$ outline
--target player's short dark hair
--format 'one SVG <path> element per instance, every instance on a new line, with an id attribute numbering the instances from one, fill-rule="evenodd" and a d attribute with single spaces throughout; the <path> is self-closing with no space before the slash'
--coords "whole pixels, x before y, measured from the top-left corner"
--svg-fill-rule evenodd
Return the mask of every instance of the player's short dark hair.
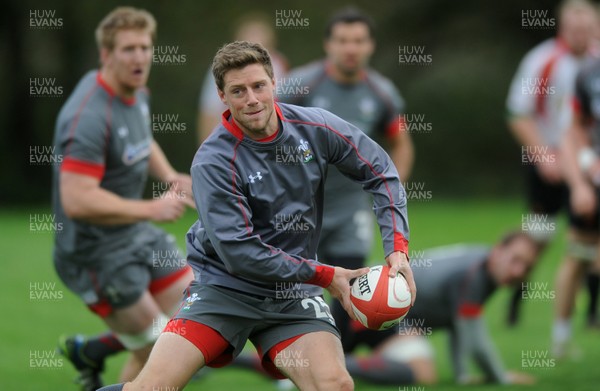
<path id="1" fill-rule="evenodd" d="M 371 38 L 374 38 L 375 25 L 371 17 L 357 8 L 352 6 L 341 9 L 334 14 L 329 20 L 326 26 L 325 33 L 325 38 L 327 39 L 331 38 L 334 26 L 341 23 L 344 24 L 361 23 L 365 24 L 368 28 L 369 34 Z"/>
<path id="2" fill-rule="evenodd" d="M 219 90 L 223 91 L 224 87 L 224 77 L 227 72 L 231 70 L 244 68 L 245 66 L 253 64 L 261 64 L 264 68 L 269 78 L 274 79 L 273 68 L 268 51 L 261 45 L 257 43 L 253 43 L 246 41 L 236 41 L 225 45 L 219 49 L 214 57 L 212 65 L 212 72 L 217 86 Z"/>
<path id="3" fill-rule="evenodd" d="M 505 246 L 510 244 L 514 241 L 520 238 L 525 239 L 535 246 L 541 246 L 542 244 L 529 234 L 521 230 L 513 230 L 506 233 L 501 237 L 500 242 L 500 246 Z"/>
<path id="4" fill-rule="evenodd" d="M 102 19 L 95 32 L 96 41 L 99 49 L 105 48 L 109 50 L 113 50 L 115 43 L 115 37 L 117 33 L 122 30 L 143 30 L 148 32 L 151 36 L 153 43 L 156 37 L 156 21 L 152 15 L 148 11 L 131 7 L 118 7 Z"/>

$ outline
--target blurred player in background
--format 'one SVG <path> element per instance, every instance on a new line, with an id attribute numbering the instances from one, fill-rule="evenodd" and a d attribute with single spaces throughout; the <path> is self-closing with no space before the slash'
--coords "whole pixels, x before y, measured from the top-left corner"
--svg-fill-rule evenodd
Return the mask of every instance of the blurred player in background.
<path id="1" fill-rule="evenodd" d="M 403 101 L 393 83 L 369 67 L 368 63 L 375 49 L 374 24 L 370 17 L 355 8 L 345 8 L 334 14 L 326 26 L 324 46 L 326 58 L 291 71 L 278 85 L 278 98 L 282 101 L 303 106 L 324 108 L 356 126 L 387 149 L 402 181 L 406 181 L 411 170 L 413 159 L 413 148 L 411 139 L 407 131 L 402 131 L 402 122 Z M 332 167 L 329 171 L 325 186 L 323 227 L 318 252 L 320 258 L 333 265 L 353 269 L 363 266 L 372 246 L 373 230 L 371 203 L 369 197 L 358 184 L 354 183 Z M 292 87 L 298 85 L 304 87 L 299 91 Z M 334 302 L 333 307 L 339 306 L 339 302 Z"/>
<path id="2" fill-rule="evenodd" d="M 406 277 L 414 300 L 416 291 L 407 257 L 408 229 L 405 194 L 393 164 L 385 151 L 358 129 L 325 110 L 274 103 L 275 82 L 268 53 L 261 45 L 237 41 L 224 46 L 215 54 L 213 71 L 221 99 L 230 109 L 222 115 L 222 123 L 199 148 L 191 169 L 199 218 L 187 234 L 188 260 L 199 278 L 190 285 L 180 311 L 168 324 L 154 348 L 147 364 L 133 383 L 108 387 L 102 390 L 147 390 L 165 387 L 178 389 L 184 386 L 195 372 L 204 365 L 224 366 L 240 353 L 247 340 L 251 340 L 261 353 L 263 366 L 276 376 L 289 378 L 302 390 L 353 390 L 353 383 L 345 368 L 339 333 L 322 297 L 322 286 L 341 301 L 346 311 L 352 312 L 349 302 L 349 281 L 367 272 L 366 268 L 352 270 L 321 264 L 316 257 L 322 215 L 324 178 L 330 162 L 373 194 L 373 206 L 381 231 L 387 263 L 391 266 L 389 276 L 393 278 L 401 271 Z M 288 228 L 281 224 L 282 216 L 296 216 L 300 224 Z M 299 357 L 301 364 L 285 358 Z"/>
<path id="3" fill-rule="evenodd" d="M 331 312 L 341 333 L 347 368 L 353 378 L 373 383 L 393 385 L 418 384 L 433 384 L 437 382 L 433 348 L 426 339 L 436 330 L 447 330 L 450 334 L 450 350 L 455 378 L 458 383 L 467 384 L 479 382 L 467 372 L 469 358 L 473 358 L 486 377 L 487 381 L 503 384 L 532 384 L 535 380 L 529 375 L 505 370 L 497 354 L 484 322 L 483 313 L 484 305 L 499 287 L 520 283 L 527 275 L 534 264 L 537 252 L 537 242 L 525 233 L 516 232 L 508 234 L 491 249 L 484 245 L 457 244 L 424 251 L 422 257 L 411 260 L 415 281 L 419 289 L 419 297 L 399 327 L 382 331 L 369 330 L 356 320 L 352 320 L 342 308 L 337 307 Z M 237 361 L 238 366 L 255 370 L 261 366 L 257 355 L 246 355 Z M 368 355 L 361 354 L 359 350 L 367 346 L 372 350 Z"/>
<path id="4" fill-rule="evenodd" d="M 259 43 L 267 49 L 272 59 L 273 69 L 276 80 L 282 78 L 288 70 L 288 63 L 285 57 L 277 49 L 277 38 L 270 19 L 265 15 L 261 13 L 251 13 L 246 15 L 237 22 L 233 40 L 245 41 Z M 221 114 L 228 108 L 220 100 L 214 78 L 210 68 L 209 68 L 204 78 L 200 94 L 198 112 L 197 131 L 200 144 L 208 137 L 214 128 L 220 124 L 221 118 Z"/>
<path id="5" fill-rule="evenodd" d="M 562 158 L 560 144 L 572 118 L 571 98 L 576 74 L 582 63 L 589 55 L 597 22 L 595 7 L 585 0 L 568 0 L 561 5 L 558 11 L 558 28 L 557 37 L 544 41 L 526 54 L 517 71 L 511 85 L 507 102 L 509 118 L 508 125 L 517 141 L 522 147 L 522 161 L 527 164 L 527 194 L 530 214 L 527 218 L 528 232 L 541 244 L 538 257 L 556 233 L 556 215 L 564 207 L 568 208 L 568 191 L 561 168 Z M 567 255 L 569 259 L 589 260 L 595 258 L 595 250 L 577 235 L 570 235 Z M 525 283 L 516 288 L 509 307 L 508 324 L 515 325 L 518 319 L 518 312 Z M 590 321 L 595 321 L 598 291 L 598 276 L 594 274 L 589 277 L 591 294 Z M 597 229 L 595 225 L 573 217 L 570 211 L 570 229 L 585 232 L 593 232 Z M 555 334 L 564 334 L 565 323 L 559 322 L 555 327 Z"/>
<path id="6" fill-rule="evenodd" d="M 125 349 L 132 353 L 121 374 L 121 380 L 129 380 L 135 377 L 147 359 L 160 327 L 176 309 L 182 293 L 194 276 L 177 249 L 174 238 L 148 222 L 164 222 L 177 220 L 184 212 L 186 204 L 193 206 L 190 176 L 175 172 L 152 136 L 146 84 L 151 65 L 153 41 L 156 33 L 156 20 L 146 11 L 122 6 L 109 14 L 101 21 L 96 31 L 101 67 L 83 77 L 60 111 L 56 124 L 54 143 L 56 149 L 64 158 L 53 174 L 53 208 L 57 219 L 65 228 L 55 236 L 54 262 L 58 275 L 68 288 L 78 295 L 91 310 L 103 319 L 112 332 L 92 338 L 78 336 L 61 339 L 60 349 L 80 372 L 80 382 L 84 390 L 94 390 L 101 386 L 100 374 L 106 357 Z M 170 185 L 170 192 L 160 199 L 141 200 L 148 174 Z M 163 262 L 161 257 L 173 257 L 184 262 Z"/>
<path id="7" fill-rule="evenodd" d="M 563 147 L 565 176 L 571 192 L 571 207 L 576 218 L 586 222 L 595 229 L 585 231 L 573 230 L 572 236 L 585 244 L 589 254 L 586 258 L 568 257 L 562 264 L 558 274 L 557 288 L 556 323 L 561 328 L 553 336 L 555 354 L 559 357 L 569 354 L 569 347 L 571 336 L 571 319 L 578 290 L 582 279 L 588 270 L 600 270 L 600 261 L 598 253 L 599 240 L 600 204 L 599 196 L 600 184 L 600 116 L 598 104 L 600 97 L 600 59 L 594 59 L 584 66 L 576 80 L 574 101 L 575 113 L 573 122 L 565 138 Z"/>
<path id="8" fill-rule="evenodd" d="M 415 280 L 419 287 L 419 298 L 400 325 L 397 340 L 390 342 L 382 354 L 389 359 L 401 361 L 419 358 L 433 363 L 431 348 L 425 338 L 432 330 L 443 329 L 450 333 L 450 348 L 454 375 L 457 382 L 463 384 L 471 383 L 475 381 L 468 373 L 468 364 L 470 359 L 474 359 L 488 381 L 504 384 L 533 384 L 533 378 L 526 374 L 506 371 L 496 352 L 484 322 L 483 307 L 498 287 L 519 283 L 526 277 L 534 264 L 537 252 L 537 242 L 525 233 L 515 232 L 506 234 L 494 247 L 461 244 L 433 249 L 425 252 L 422 259 L 416 260 L 419 267 L 413 266 Z M 344 330 L 341 330 L 343 340 L 350 343 L 345 349 L 351 348 L 353 341 L 349 338 L 344 339 Z M 430 379 L 432 374 L 426 373 Z"/>

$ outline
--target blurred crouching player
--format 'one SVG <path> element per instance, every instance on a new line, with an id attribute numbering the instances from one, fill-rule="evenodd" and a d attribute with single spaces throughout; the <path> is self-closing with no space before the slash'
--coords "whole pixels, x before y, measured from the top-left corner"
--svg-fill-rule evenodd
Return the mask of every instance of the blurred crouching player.
<path id="1" fill-rule="evenodd" d="M 501 241 L 491 248 L 484 245 L 458 244 L 426 250 L 419 259 L 413 259 L 413 275 L 419 290 L 418 299 L 398 328 L 382 331 L 369 330 L 356 320 L 352 320 L 345 311 L 334 308 L 332 314 L 340 330 L 347 369 L 352 377 L 371 383 L 391 385 L 422 384 L 435 384 L 437 380 L 433 349 L 427 338 L 437 330 L 448 330 L 452 364 L 455 380 L 461 384 L 470 384 L 482 381 L 504 384 L 532 384 L 535 378 L 523 373 L 507 371 L 497 353 L 484 322 L 483 313 L 484 305 L 499 287 L 520 283 L 527 275 L 535 261 L 538 244 L 529 236 L 520 232 L 507 234 Z M 241 367 L 257 369 L 259 357 L 246 355 L 236 362 Z M 486 379 L 477 379 L 469 374 L 467 363 L 473 358 Z M 367 357 L 356 351 L 366 346 L 372 350 Z"/>

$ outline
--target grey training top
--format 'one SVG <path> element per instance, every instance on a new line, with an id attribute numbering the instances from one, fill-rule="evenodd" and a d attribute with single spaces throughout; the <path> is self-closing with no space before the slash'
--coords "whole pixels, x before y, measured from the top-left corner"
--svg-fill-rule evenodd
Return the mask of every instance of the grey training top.
<path id="1" fill-rule="evenodd" d="M 101 79 L 99 71 L 91 71 L 84 76 L 63 106 L 57 118 L 54 139 L 55 153 L 62 157 L 62 163 L 53 168 L 52 203 L 57 222 L 62 223 L 62 230 L 55 234 L 54 260 L 81 263 L 93 263 L 110 253 L 144 240 L 143 235 L 137 235 L 145 229 L 146 222 L 122 225 L 97 225 L 69 219 L 65 214 L 60 200 L 59 181 L 59 172 L 71 172 L 94 177 L 100 180 L 100 186 L 104 189 L 124 198 L 133 199 L 141 199 L 148 173 L 148 164 L 153 138 L 151 133 L 147 91 L 143 89 L 139 90 L 133 99 L 125 100 L 117 96 L 113 90 Z"/>
<path id="2" fill-rule="evenodd" d="M 255 295 L 275 297 L 283 282 L 307 283 L 313 285 L 295 284 L 292 288 L 312 295 L 322 293 L 316 285 L 327 287 L 333 278 L 333 267 L 320 264 L 315 257 L 321 228 L 323 205 L 323 187 L 329 164 L 333 164 L 343 173 L 373 195 L 374 211 L 380 226 L 386 256 L 395 251 L 408 252 L 408 224 L 406 208 L 406 196 L 392 161 L 382 148 L 351 124 L 322 109 L 302 107 L 279 103 L 275 107 L 279 122 L 279 130 L 273 140 L 261 143 L 244 136 L 226 111 L 223 116 L 223 122 L 199 148 L 192 165 L 193 191 L 200 218 L 187 233 L 188 262 L 194 269 L 200 283 L 224 286 Z"/>

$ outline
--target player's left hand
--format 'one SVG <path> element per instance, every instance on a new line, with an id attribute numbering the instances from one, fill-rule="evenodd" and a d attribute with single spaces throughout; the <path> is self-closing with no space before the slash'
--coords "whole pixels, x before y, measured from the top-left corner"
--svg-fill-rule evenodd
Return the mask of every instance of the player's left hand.
<path id="1" fill-rule="evenodd" d="M 412 300 L 410 305 L 414 305 L 415 300 L 416 296 L 416 286 L 407 256 L 407 255 L 399 251 L 397 251 L 390 254 L 386 259 L 387 264 L 390 268 L 389 275 L 390 278 L 395 278 L 399 272 L 404 276 L 408 284 L 411 295 Z"/>
<path id="2" fill-rule="evenodd" d="M 176 192 L 177 196 L 183 200 L 184 204 L 192 208 L 196 209 L 192 189 L 192 180 L 190 175 L 180 173 L 176 173 L 173 177 L 168 178 L 167 182 L 171 185 L 169 190 Z"/>
<path id="3" fill-rule="evenodd" d="M 343 307 L 351 318 L 351 319 L 356 320 L 356 316 L 352 310 L 350 299 L 350 281 L 361 276 L 369 272 L 369 267 L 364 267 L 360 269 L 352 270 L 339 267 L 335 267 L 334 276 L 330 285 L 326 288 L 333 297 L 340 301 Z"/>

